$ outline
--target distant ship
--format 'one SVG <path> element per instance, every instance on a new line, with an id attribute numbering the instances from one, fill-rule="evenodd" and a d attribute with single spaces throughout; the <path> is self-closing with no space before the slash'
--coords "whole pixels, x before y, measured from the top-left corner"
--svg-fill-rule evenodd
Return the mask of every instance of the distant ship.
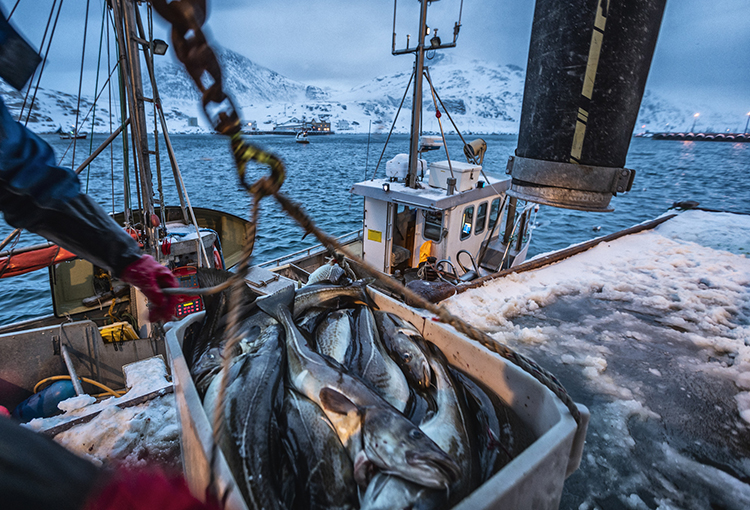
<path id="1" fill-rule="evenodd" d="M 667 140 L 690 141 L 703 141 L 726 142 L 750 142 L 750 133 L 715 133 L 709 132 L 705 133 L 701 132 L 697 133 L 689 132 L 662 132 L 658 133 L 654 133 L 650 136 L 655 140 Z"/>

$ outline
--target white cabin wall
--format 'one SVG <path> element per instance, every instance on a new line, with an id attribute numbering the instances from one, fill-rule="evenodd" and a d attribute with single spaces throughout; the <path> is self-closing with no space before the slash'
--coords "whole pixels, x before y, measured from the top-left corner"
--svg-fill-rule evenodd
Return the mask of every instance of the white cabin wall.
<path id="1" fill-rule="evenodd" d="M 386 202 L 365 197 L 363 235 L 363 257 L 365 261 L 381 271 L 390 274 L 392 232 L 390 219 L 392 215 L 391 204 Z"/>

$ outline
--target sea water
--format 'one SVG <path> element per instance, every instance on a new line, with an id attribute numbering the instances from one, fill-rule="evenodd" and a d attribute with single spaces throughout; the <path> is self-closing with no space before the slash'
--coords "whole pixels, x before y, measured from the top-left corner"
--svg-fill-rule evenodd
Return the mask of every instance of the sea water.
<path id="1" fill-rule="evenodd" d="M 656 141 L 646 138 L 633 138 L 625 167 L 637 170 L 632 191 L 613 198 L 611 204 L 615 211 L 610 213 L 594 213 L 540 206 L 535 222 L 529 256 L 561 248 L 620 230 L 654 218 L 666 212 L 674 202 L 692 200 L 707 208 L 750 214 L 750 144 L 705 142 Z M 374 177 L 384 177 L 385 162 L 399 153 L 408 153 L 408 135 L 393 135 L 384 152 L 386 133 L 371 134 L 340 134 L 310 137 L 310 144 L 296 144 L 293 136 L 248 136 L 250 141 L 278 155 L 285 162 L 287 175 L 282 191 L 301 205 L 320 227 L 331 235 L 342 235 L 362 228 L 362 198 L 350 193 L 351 184 Z M 192 206 L 217 209 L 249 219 L 251 199 L 239 183 L 227 139 L 216 135 L 174 135 L 171 139 Z M 41 270 L 26 275 L 0 280 L 0 325 L 50 314 L 52 310 L 47 270 Z M 303 237 L 304 233 L 270 197 L 263 202 L 253 260 L 259 263 L 318 244 L 312 236 Z M 124 206 L 122 145 L 119 139 L 80 175 L 82 186 L 109 212 L 120 212 Z M 467 142 L 482 137 L 488 146 L 483 168 L 488 172 L 504 176 L 507 160 L 516 147 L 516 137 L 500 135 L 466 135 Z M 103 136 L 76 141 L 74 161 L 71 142 L 47 136 L 63 166 L 76 167 L 104 140 Z M 162 181 L 167 205 L 179 203 L 163 140 L 160 140 Z M 463 160 L 462 144 L 458 136 L 448 136 L 448 149 L 451 159 Z M 247 180 L 252 181 L 268 173 L 268 168 L 250 163 Z M 25 231 L 15 246 L 24 246 L 44 241 Z M 445 150 L 426 153 L 428 161 L 446 160 Z M 131 174 L 131 202 L 137 209 L 136 182 Z M 13 229 L 0 220 L 0 239 L 4 239 Z M 156 184 L 156 165 L 153 157 L 151 166 Z"/>

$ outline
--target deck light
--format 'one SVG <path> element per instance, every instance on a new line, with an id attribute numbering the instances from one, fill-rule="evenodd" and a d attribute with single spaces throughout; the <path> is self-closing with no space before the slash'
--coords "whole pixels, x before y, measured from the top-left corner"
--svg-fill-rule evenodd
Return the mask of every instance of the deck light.
<path id="1" fill-rule="evenodd" d="M 154 54 L 159 55 L 165 55 L 168 48 L 168 44 L 163 40 L 159 39 L 154 39 L 153 42 L 153 50 Z"/>
<path id="2" fill-rule="evenodd" d="M 435 29 L 435 34 L 430 40 L 430 45 L 432 48 L 436 48 L 440 46 L 441 44 L 441 39 L 437 36 L 438 29 Z"/>
<path id="3" fill-rule="evenodd" d="M 390 191 L 390 187 L 389 183 L 383 183 L 382 187 L 384 192 L 388 193 Z"/>

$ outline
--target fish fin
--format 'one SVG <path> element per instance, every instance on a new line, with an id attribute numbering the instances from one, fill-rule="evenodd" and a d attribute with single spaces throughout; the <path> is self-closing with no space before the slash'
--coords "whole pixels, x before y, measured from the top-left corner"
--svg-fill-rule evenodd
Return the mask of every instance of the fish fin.
<path id="1" fill-rule="evenodd" d="M 341 393 L 333 389 L 325 387 L 319 392 L 320 403 L 325 410 L 339 414 L 346 415 L 352 412 L 359 412 L 358 408 L 351 400 Z"/>
<path id="2" fill-rule="evenodd" d="M 225 270 L 201 267 L 196 269 L 196 275 L 198 283 L 201 288 L 212 287 L 225 282 L 232 277 L 233 273 Z"/>
<path id="3" fill-rule="evenodd" d="M 292 311 L 294 301 L 295 291 L 294 287 L 290 285 L 280 290 L 273 294 L 265 296 L 256 300 L 255 302 L 260 309 L 270 315 L 276 320 L 280 320 L 278 312 L 278 307 L 288 307 L 291 313 Z"/>
<path id="4" fill-rule="evenodd" d="M 366 303 L 364 303 L 374 311 L 381 310 L 376 304 L 372 298 L 369 293 L 369 285 L 374 282 L 374 279 L 363 280 L 363 292 L 365 299 Z"/>

